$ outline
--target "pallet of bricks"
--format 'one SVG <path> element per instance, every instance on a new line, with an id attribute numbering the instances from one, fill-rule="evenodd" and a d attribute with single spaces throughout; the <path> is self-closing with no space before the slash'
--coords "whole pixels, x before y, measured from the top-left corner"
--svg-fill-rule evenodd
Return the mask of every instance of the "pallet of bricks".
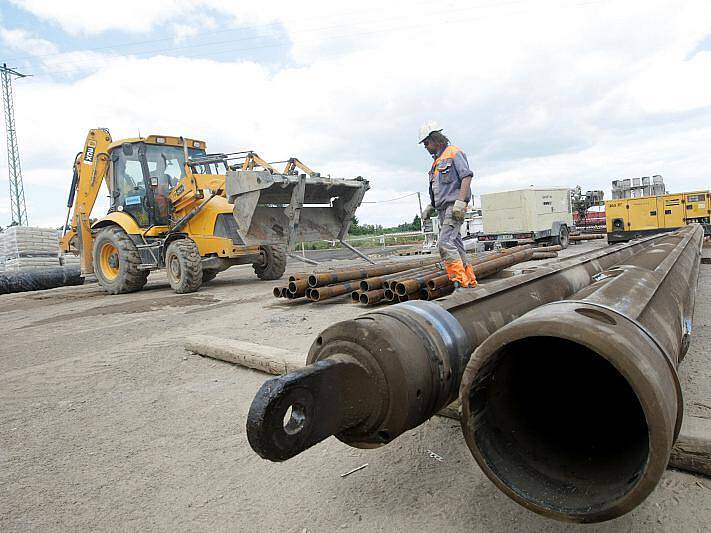
<path id="1" fill-rule="evenodd" d="M 38 270 L 63 266 L 79 266 L 79 258 L 71 254 L 60 254 L 58 240 L 59 236 L 57 230 L 48 228 L 17 226 L 10 226 L 0 233 L 0 268 L 5 272 L 14 272 Z"/>

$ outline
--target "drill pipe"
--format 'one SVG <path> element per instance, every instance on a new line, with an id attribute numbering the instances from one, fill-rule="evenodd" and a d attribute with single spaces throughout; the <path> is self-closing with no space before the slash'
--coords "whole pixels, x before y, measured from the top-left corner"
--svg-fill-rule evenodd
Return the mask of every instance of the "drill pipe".
<path id="1" fill-rule="evenodd" d="M 384 289 L 384 300 L 391 302 L 396 301 L 396 296 L 395 292 L 388 288 Z"/>
<path id="2" fill-rule="evenodd" d="M 497 256 L 489 259 L 483 259 L 476 263 L 472 262 L 474 272 L 477 278 L 482 278 L 519 263 L 530 260 L 535 253 L 533 248 L 526 246 L 521 247 L 514 247 L 518 249 L 513 252 L 497 254 Z M 453 283 L 446 274 L 429 279 L 426 284 L 427 289 L 434 291 L 442 288 L 451 286 Z M 508 250 L 515 250 L 513 248 Z"/>
<path id="3" fill-rule="evenodd" d="M 344 283 L 326 286 L 324 287 L 310 288 L 308 299 L 315 302 L 351 293 L 359 288 L 358 280 L 350 281 Z"/>
<path id="4" fill-rule="evenodd" d="M 469 263 L 473 266 L 476 275 L 480 275 L 477 269 L 477 265 L 500 258 L 506 257 L 527 250 L 535 250 L 529 245 L 520 245 L 496 252 L 490 253 L 489 254 L 471 259 Z M 452 283 L 447 274 L 443 274 L 427 281 L 427 288 L 434 290 L 451 285 Z M 524 260 L 519 260 L 517 262 L 521 262 Z"/>
<path id="5" fill-rule="evenodd" d="M 440 269 L 436 270 L 436 271 L 416 276 L 411 278 L 398 281 L 395 287 L 395 292 L 400 296 L 409 294 L 417 291 L 426 286 L 427 282 L 432 279 L 441 275 L 443 271 Z"/>
<path id="6" fill-rule="evenodd" d="M 446 296 L 450 294 L 454 291 L 454 284 L 448 286 L 433 290 L 426 288 L 420 289 L 420 299 L 425 300 L 434 300 Z"/>
<path id="7" fill-rule="evenodd" d="M 668 463 L 671 449 L 681 427 L 683 403 L 676 369 L 688 349 L 703 236 L 702 226 L 693 225 L 668 235 L 629 259 L 597 274 L 595 282 L 566 299 L 538 307 L 495 332 L 477 348 L 464 373 L 460 391 L 463 409 L 461 421 L 466 441 L 481 469 L 504 493 L 532 511 L 560 520 L 576 522 L 599 522 L 621 516 L 639 505 L 656 487 Z"/>
<path id="8" fill-rule="evenodd" d="M 361 292 L 360 290 L 355 290 L 351 292 L 351 301 L 354 303 L 358 303 L 360 302 L 360 298 Z"/>
<path id="9" fill-rule="evenodd" d="M 310 288 L 308 287 L 308 279 L 303 278 L 292 281 L 290 281 L 288 285 L 288 291 L 294 295 L 293 297 L 297 298 L 305 296 L 306 289 Z"/>
<path id="10" fill-rule="evenodd" d="M 557 252 L 553 251 L 554 252 L 544 252 L 538 251 L 534 249 L 534 252 L 531 258 L 532 260 L 536 260 L 549 259 L 558 257 L 558 256 Z"/>
<path id="11" fill-rule="evenodd" d="M 534 248 L 534 252 L 555 252 L 563 250 L 561 245 L 552 245 L 550 246 L 542 246 L 536 247 Z"/>
<path id="12" fill-rule="evenodd" d="M 275 461 L 287 460 L 332 435 L 352 446 L 368 448 L 388 443 L 404 432 L 424 422 L 457 397 L 463 371 L 473 350 L 496 330 L 535 307 L 569 297 L 591 283 L 595 275 L 653 245 L 659 234 L 646 238 L 595 250 L 542 266 L 530 273 L 491 282 L 474 290 L 456 293 L 440 303 L 419 300 L 386 307 L 328 327 L 316 338 L 309 351 L 306 367 L 286 375 L 273 378 L 264 383 L 253 400 L 247 419 L 247 434 L 251 447 L 262 457 Z M 292 419 L 285 428 L 283 418 L 291 405 Z M 357 386 L 342 388 L 339 383 L 350 383 L 350 374 Z M 505 258 L 487 262 L 489 266 Z"/>
<path id="13" fill-rule="evenodd" d="M 569 238 L 570 241 L 582 241 L 587 240 L 602 239 L 606 237 L 606 234 L 580 234 L 578 235 L 570 235 Z"/>
<path id="14" fill-rule="evenodd" d="M 287 290 L 286 289 L 285 287 L 274 287 L 273 289 L 273 293 L 274 297 L 279 298 L 280 298 L 285 296 L 283 291 Z"/>
<path id="15" fill-rule="evenodd" d="M 438 258 L 427 258 L 414 261 L 381 265 L 377 265 L 369 267 L 359 268 L 342 269 L 325 272 L 315 272 L 309 275 L 308 280 L 309 286 L 313 288 L 354 280 L 364 279 L 370 277 L 386 275 L 414 268 L 420 266 L 426 266 L 437 262 Z"/>
<path id="16" fill-rule="evenodd" d="M 424 267 L 419 266 L 415 268 L 387 275 L 372 277 L 364 279 L 360 281 L 360 290 L 364 292 L 377 289 L 386 288 L 384 285 L 390 280 L 402 275 L 403 276 L 415 274 L 425 268 L 430 268 L 426 266 Z"/>
<path id="17" fill-rule="evenodd" d="M 366 305 L 374 305 L 381 302 L 384 298 L 385 290 L 381 289 L 377 289 L 372 291 L 362 292 L 360 295 L 360 303 Z"/>
<path id="18" fill-rule="evenodd" d="M 401 302 L 405 302 L 413 300 L 419 300 L 420 296 L 419 289 L 416 291 L 402 295 L 396 294 L 395 296 L 395 300 L 393 301 Z"/>
<path id="19" fill-rule="evenodd" d="M 302 279 L 308 279 L 308 277 L 310 273 L 308 272 L 296 272 L 288 277 L 288 282 L 291 282 L 296 281 Z"/>

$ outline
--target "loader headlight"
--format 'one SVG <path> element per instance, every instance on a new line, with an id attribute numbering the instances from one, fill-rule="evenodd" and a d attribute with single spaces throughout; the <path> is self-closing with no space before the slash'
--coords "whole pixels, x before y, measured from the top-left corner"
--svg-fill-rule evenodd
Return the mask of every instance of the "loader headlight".
<path id="1" fill-rule="evenodd" d="M 161 144 L 165 144 L 166 142 L 166 138 L 164 137 L 156 137 L 156 143 Z"/>

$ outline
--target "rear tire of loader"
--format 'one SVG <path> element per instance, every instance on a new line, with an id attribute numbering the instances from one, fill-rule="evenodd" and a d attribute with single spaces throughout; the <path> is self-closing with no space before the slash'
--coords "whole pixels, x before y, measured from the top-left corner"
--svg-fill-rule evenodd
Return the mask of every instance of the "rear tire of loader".
<path id="1" fill-rule="evenodd" d="M 253 263 L 253 268 L 257 276 L 261 280 L 277 280 L 282 277 L 286 269 L 287 256 L 284 248 L 279 246 L 265 245 L 260 247 L 261 262 Z"/>
<path id="2" fill-rule="evenodd" d="M 123 229 L 117 226 L 109 226 L 99 231 L 94 241 L 92 256 L 95 274 L 99 283 L 105 291 L 111 294 L 117 294 L 134 292 L 139 290 L 146 284 L 149 271 L 138 269 L 141 262 L 140 255 L 136 246 Z"/>
<path id="3" fill-rule="evenodd" d="M 198 290 L 202 284 L 203 280 L 203 274 L 201 258 L 198 247 L 195 242 L 188 238 L 181 238 L 170 243 L 166 251 L 165 262 L 168 279 L 173 290 L 177 293 L 181 294 L 194 292 Z"/>

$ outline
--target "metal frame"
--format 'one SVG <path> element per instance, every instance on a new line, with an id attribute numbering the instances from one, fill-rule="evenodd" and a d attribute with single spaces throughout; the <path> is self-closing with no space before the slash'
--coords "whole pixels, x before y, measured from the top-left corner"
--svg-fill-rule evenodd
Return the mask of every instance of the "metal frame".
<path id="1" fill-rule="evenodd" d="M 22 177 L 19 151 L 16 133 L 14 113 L 14 102 L 12 84 L 13 77 L 21 78 L 29 76 L 20 73 L 4 64 L 0 68 L 0 76 L 2 80 L 2 95 L 5 118 L 10 192 L 11 216 L 13 225 L 28 225 L 28 221 L 23 182 Z"/>

